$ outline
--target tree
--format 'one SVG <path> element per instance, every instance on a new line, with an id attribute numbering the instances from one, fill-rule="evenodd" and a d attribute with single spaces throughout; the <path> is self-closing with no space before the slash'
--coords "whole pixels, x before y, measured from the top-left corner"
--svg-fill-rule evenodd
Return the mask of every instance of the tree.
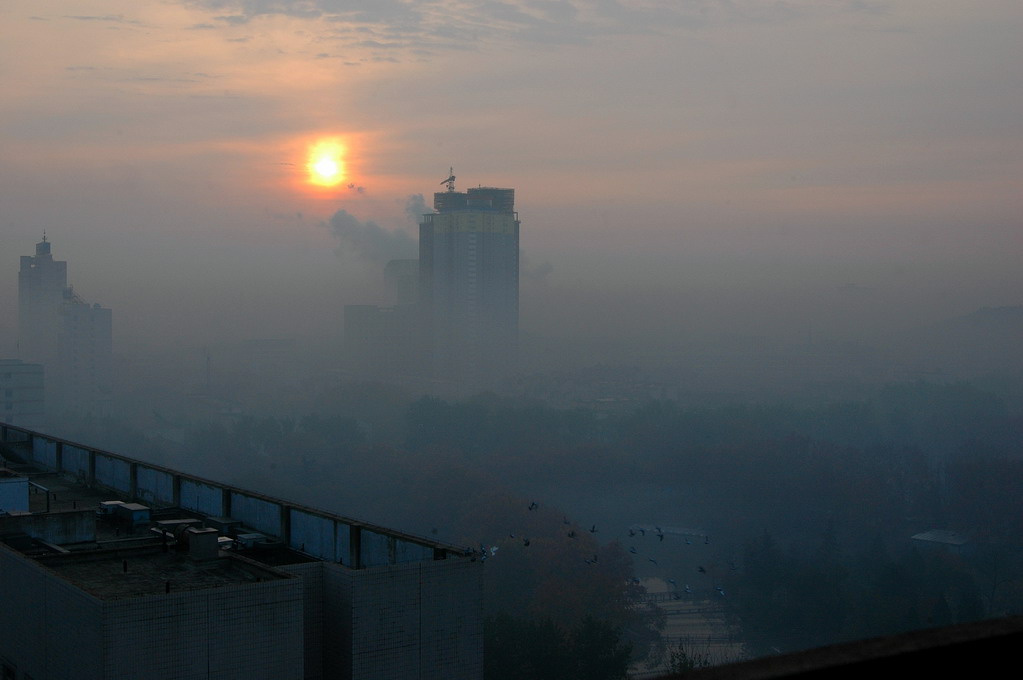
<path id="1" fill-rule="evenodd" d="M 710 667 L 709 655 L 693 650 L 687 640 L 682 639 L 667 648 L 667 662 L 668 672 L 671 676 L 682 677 L 686 674 L 699 668 Z"/>
<path id="2" fill-rule="evenodd" d="M 631 645 L 623 642 L 620 629 L 593 617 L 585 617 L 573 628 L 567 630 L 549 618 L 522 618 L 501 614 L 484 621 L 484 680 L 622 680 L 626 679 L 631 657 Z"/>
<path id="3" fill-rule="evenodd" d="M 632 650 L 631 645 L 622 641 L 621 631 L 607 622 L 587 615 L 580 622 L 571 636 L 571 656 L 575 672 L 573 676 L 579 680 L 622 680 L 626 678 Z"/>

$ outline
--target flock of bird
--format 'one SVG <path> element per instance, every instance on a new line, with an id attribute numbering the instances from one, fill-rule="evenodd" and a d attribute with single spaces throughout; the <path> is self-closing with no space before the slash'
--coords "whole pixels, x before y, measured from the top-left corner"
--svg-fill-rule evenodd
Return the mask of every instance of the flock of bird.
<path id="1" fill-rule="evenodd" d="M 676 536 L 681 538 L 686 545 L 693 545 L 694 540 L 699 544 L 710 545 L 710 537 L 704 532 L 678 528 L 642 525 L 637 524 L 628 527 L 628 538 L 633 539 L 645 539 L 648 534 L 657 539 L 658 543 L 664 542 L 666 536 Z M 497 545 L 488 546 L 481 541 L 478 552 L 472 551 L 482 562 L 496 555 L 499 549 Z M 562 522 L 567 528 L 564 535 L 567 539 L 577 539 L 582 529 L 577 530 L 566 516 Z M 509 539 L 521 541 L 522 548 L 528 548 L 531 544 L 530 538 L 519 535 L 513 531 L 508 534 Z M 670 578 L 666 580 L 671 586 L 676 598 L 680 597 L 675 579 Z M 584 557 L 585 564 L 591 565 L 598 563 L 598 555 L 593 553 L 592 557 Z M 538 510 L 540 506 L 536 501 L 531 501 L 527 507 L 529 513 Z M 639 555 L 641 551 L 631 544 L 627 551 L 632 555 Z M 682 592 L 690 596 L 694 591 L 689 584 L 685 584 Z M 716 585 L 713 590 L 720 596 L 724 596 L 725 592 L 722 586 Z M 696 569 L 699 574 L 708 575 L 707 570 L 702 564 Z M 597 534 L 599 530 L 595 523 L 587 531 L 591 534 Z M 654 565 L 658 565 L 657 560 L 651 556 L 646 559 Z M 734 562 L 729 562 L 730 569 L 734 571 L 738 568 Z M 634 578 L 632 583 L 639 584 L 639 578 Z"/>

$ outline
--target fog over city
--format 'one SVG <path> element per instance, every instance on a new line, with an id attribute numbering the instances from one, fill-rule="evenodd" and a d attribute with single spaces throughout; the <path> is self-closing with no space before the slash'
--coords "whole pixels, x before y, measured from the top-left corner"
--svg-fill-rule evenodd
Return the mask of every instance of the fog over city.
<path id="1" fill-rule="evenodd" d="M 883 324 L 927 323 L 982 307 L 1019 304 L 1020 129 L 1019 10 L 1011 1 L 935 7 L 930 2 L 387 3 L 363 7 L 331 2 L 4 3 L 2 22 L 18 38 L 3 45 L 3 226 L 9 270 L 44 229 L 71 264 L 71 275 L 82 294 L 118 310 L 118 350 L 253 336 L 324 333 L 342 305 L 376 294 L 378 269 L 357 258 L 338 258 L 331 222 L 339 211 L 415 240 L 415 224 L 404 217 L 408 196 L 431 193 L 451 164 L 466 182 L 517 188 L 524 227 L 521 246 L 530 261 L 553 266 L 542 287 L 523 285 L 522 330 L 557 338 L 608 337 L 639 344 L 651 333 L 707 334 L 737 332 L 793 339 L 814 325 L 827 334 L 869 334 Z M 307 146 L 322 136 L 344 139 L 347 183 L 329 190 L 309 186 L 304 177 Z M 15 302 L 9 285 L 2 293 L 7 308 Z"/>
<path id="2" fill-rule="evenodd" d="M 957 576 L 919 586 L 953 612 L 943 619 L 929 594 L 885 616 L 856 610 L 850 592 L 888 582 L 855 570 L 870 560 L 912 573 L 910 537 L 926 530 L 957 530 L 981 544 L 1020 547 L 1017 492 L 1023 492 L 1023 68 L 1023 5 L 1012 0 L 936 3 L 931 0 L 374 0 L 6 0 L 0 11 L 0 310 L 0 359 L 32 356 L 19 342 L 19 265 L 45 237 L 79 299 L 112 310 L 111 386 L 100 403 L 47 402 L 45 428 L 52 433 L 353 516 L 492 551 L 491 617 L 542 620 L 544 596 L 561 588 L 540 565 L 500 571 L 499 557 L 522 549 L 522 536 L 575 527 L 621 576 L 693 588 L 730 606 L 746 648 L 712 652 L 714 662 L 1023 610 L 1023 565 L 1012 551 L 1002 591 L 984 580 L 984 565 L 944 565 Z M 405 323 L 396 261 L 414 259 L 425 282 L 420 223 L 449 228 L 433 194 L 472 194 L 517 227 L 517 347 L 471 357 L 465 378 L 438 372 L 461 360 L 439 320 L 411 346 L 370 324 Z M 757 596 L 788 573 L 839 574 L 824 583 L 835 609 L 770 624 Z M 638 545 L 639 526 L 651 545 L 664 526 L 679 547 L 707 540 L 707 557 L 694 558 Z M 638 664 L 665 652 L 648 635 L 630 638 Z M 498 209 L 501 189 L 514 189 L 514 213 Z M 604 617 L 626 631 L 635 624 L 618 610 Z M 480 332 L 509 336 L 507 318 Z M 754 569 L 771 555 L 771 580 Z"/>

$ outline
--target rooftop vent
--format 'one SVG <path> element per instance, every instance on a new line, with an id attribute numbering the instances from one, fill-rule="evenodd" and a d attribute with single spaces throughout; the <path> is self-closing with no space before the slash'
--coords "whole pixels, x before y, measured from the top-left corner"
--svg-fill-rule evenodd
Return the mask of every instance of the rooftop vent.
<path id="1" fill-rule="evenodd" d="M 183 534 L 188 545 L 188 553 L 190 558 L 199 561 L 204 561 L 218 558 L 219 545 L 218 541 L 219 533 L 216 529 L 206 528 L 189 527 Z"/>

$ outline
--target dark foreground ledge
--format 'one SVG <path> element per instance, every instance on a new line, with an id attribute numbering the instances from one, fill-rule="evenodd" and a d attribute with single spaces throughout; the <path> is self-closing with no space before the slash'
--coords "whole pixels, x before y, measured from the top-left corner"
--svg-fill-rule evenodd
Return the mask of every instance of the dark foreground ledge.
<path id="1" fill-rule="evenodd" d="M 1013 674 L 1023 649 L 1023 617 L 1011 617 L 958 625 L 811 649 L 806 651 L 693 671 L 684 676 L 696 680 L 767 680 L 788 678 L 803 680 L 855 678 L 859 680 L 885 677 L 905 673 L 915 677 L 987 677 L 1008 672 Z"/>

